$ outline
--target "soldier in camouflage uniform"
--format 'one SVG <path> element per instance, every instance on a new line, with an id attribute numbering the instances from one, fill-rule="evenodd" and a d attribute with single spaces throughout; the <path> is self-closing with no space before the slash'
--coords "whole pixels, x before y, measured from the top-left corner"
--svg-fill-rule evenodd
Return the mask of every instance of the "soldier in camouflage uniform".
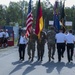
<path id="1" fill-rule="evenodd" d="M 46 36 L 44 32 L 41 32 L 40 37 L 40 39 L 37 39 L 37 49 L 38 61 L 41 60 L 42 61 L 44 53 L 44 49 L 46 40 Z"/>
<path id="2" fill-rule="evenodd" d="M 55 34 L 56 34 L 53 27 L 50 27 L 50 29 L 47 33 L 47 41 L 48 49 L 48 53 L 49 61 L 51 61 L 51 58 L 54 59 L 55 49 Z"/>
<path id="3" fill-rule="evenodd" d="M 33 61 L 35 50 L 35 46 L 36 36 L 34 32 L 33 31 L 32 29 L 30 36 L 29 37 L 28 46 L 27 50 L 28 50 L 29 61 L 31 58 L 31 61 Z"/>

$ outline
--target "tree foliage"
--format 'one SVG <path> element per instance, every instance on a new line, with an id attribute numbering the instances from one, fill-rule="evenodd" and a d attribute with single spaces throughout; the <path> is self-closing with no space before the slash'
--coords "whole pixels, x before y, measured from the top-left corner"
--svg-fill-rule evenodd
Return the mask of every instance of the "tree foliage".
<path id="1" fill-rule="evenodd" d="M 19 23 L 19 25 L 23 26 L 21 25 L 26 23 L 27 12 L 28 6 L 28 2 L 26 1 L 22 2 L 24 1 L 20 1 L 18 2 L 10 2 L 9 6 L 8 7 L 4 5 L 0 5 L 0 25 L 15 25 L 15 23 Z M 44 23 L 46 28 L 48 28 L 49 22 L 49 20 L 53 20 L 53 8 L 54 4 L 53 6 L 50 2 L 43 1 L 42 3 L 41 1 L 41 4 L 43 12 Z M 75 20 L 74 22 L 75 18 L 75 8 L 74 4 L 71 8 L 69 7 L 65 7 L 66 21 L 72 21 L 73 23 L 73 24 L 72 28 L 75 29 Z M 35 27 L 36 20 L 37 6 L 38 3 L 37 0 L 35 4 L 32 3 L 32 11 L 34 20 L 33 21 L 33 27 Z"/>

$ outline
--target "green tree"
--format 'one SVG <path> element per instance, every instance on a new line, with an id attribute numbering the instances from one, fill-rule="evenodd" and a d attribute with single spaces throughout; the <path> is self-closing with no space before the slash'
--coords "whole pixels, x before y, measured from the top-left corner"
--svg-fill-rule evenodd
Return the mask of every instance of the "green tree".
<path id="1" fill-rule="evenodd" d="M 0 24 L 1 26 L 6 24 L 6 8 L 8 8 L 4 5 L 0 5 Z"/>

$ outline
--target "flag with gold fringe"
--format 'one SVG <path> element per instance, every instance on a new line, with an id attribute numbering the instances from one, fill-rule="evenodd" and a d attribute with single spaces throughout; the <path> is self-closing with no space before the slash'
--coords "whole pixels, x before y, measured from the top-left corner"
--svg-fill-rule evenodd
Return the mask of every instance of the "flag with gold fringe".
<path id="1" fill-rule="evenodd" d="M 43 20 L 42 10 L 40 2 L 40 0 L 39 0 L 38 4 L 37 13 L 36 22 L 35 33 L 38 37 L 39 38 L 40 38 L 40 34 L 43 29 L 44 25 Z"/>

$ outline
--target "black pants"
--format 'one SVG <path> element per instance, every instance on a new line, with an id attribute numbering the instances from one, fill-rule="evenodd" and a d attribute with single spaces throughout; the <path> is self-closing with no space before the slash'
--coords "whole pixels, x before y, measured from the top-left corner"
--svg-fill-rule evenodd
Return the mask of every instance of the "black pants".
<path id="1" fill-rule="evenodd" d="M 19 44 L 19 56 L 20 60 L 23 59 L 24 61 L 25 49 L 26 45 L 24 44 Z"/>
<path id="2" fill-rule="evenodd" d="M 4 44 L 4 40 L 5 38 L 3 36 L 1 40 L 2 44 Z"/>
<path id="3" fill-rule="evenodd" d="M 58 57 L 58 61 L 61 61 L 61 57 L 62 57 L 65 50 L 65 43 L 57 43 L 57 47 Z"/>
<path id="4" fill-rule="evenodd" d="M 7 45 L 8 38 L 4 38 L 4 43 L 6 43 Z"/>
<path id="5" fill-rule="evenodd" d="M 67 56 L 69 63 L 70 61 L 73 57 L 74 45 L 75 44 L 69 43 L 71 44 L 67 44 Z"/>

